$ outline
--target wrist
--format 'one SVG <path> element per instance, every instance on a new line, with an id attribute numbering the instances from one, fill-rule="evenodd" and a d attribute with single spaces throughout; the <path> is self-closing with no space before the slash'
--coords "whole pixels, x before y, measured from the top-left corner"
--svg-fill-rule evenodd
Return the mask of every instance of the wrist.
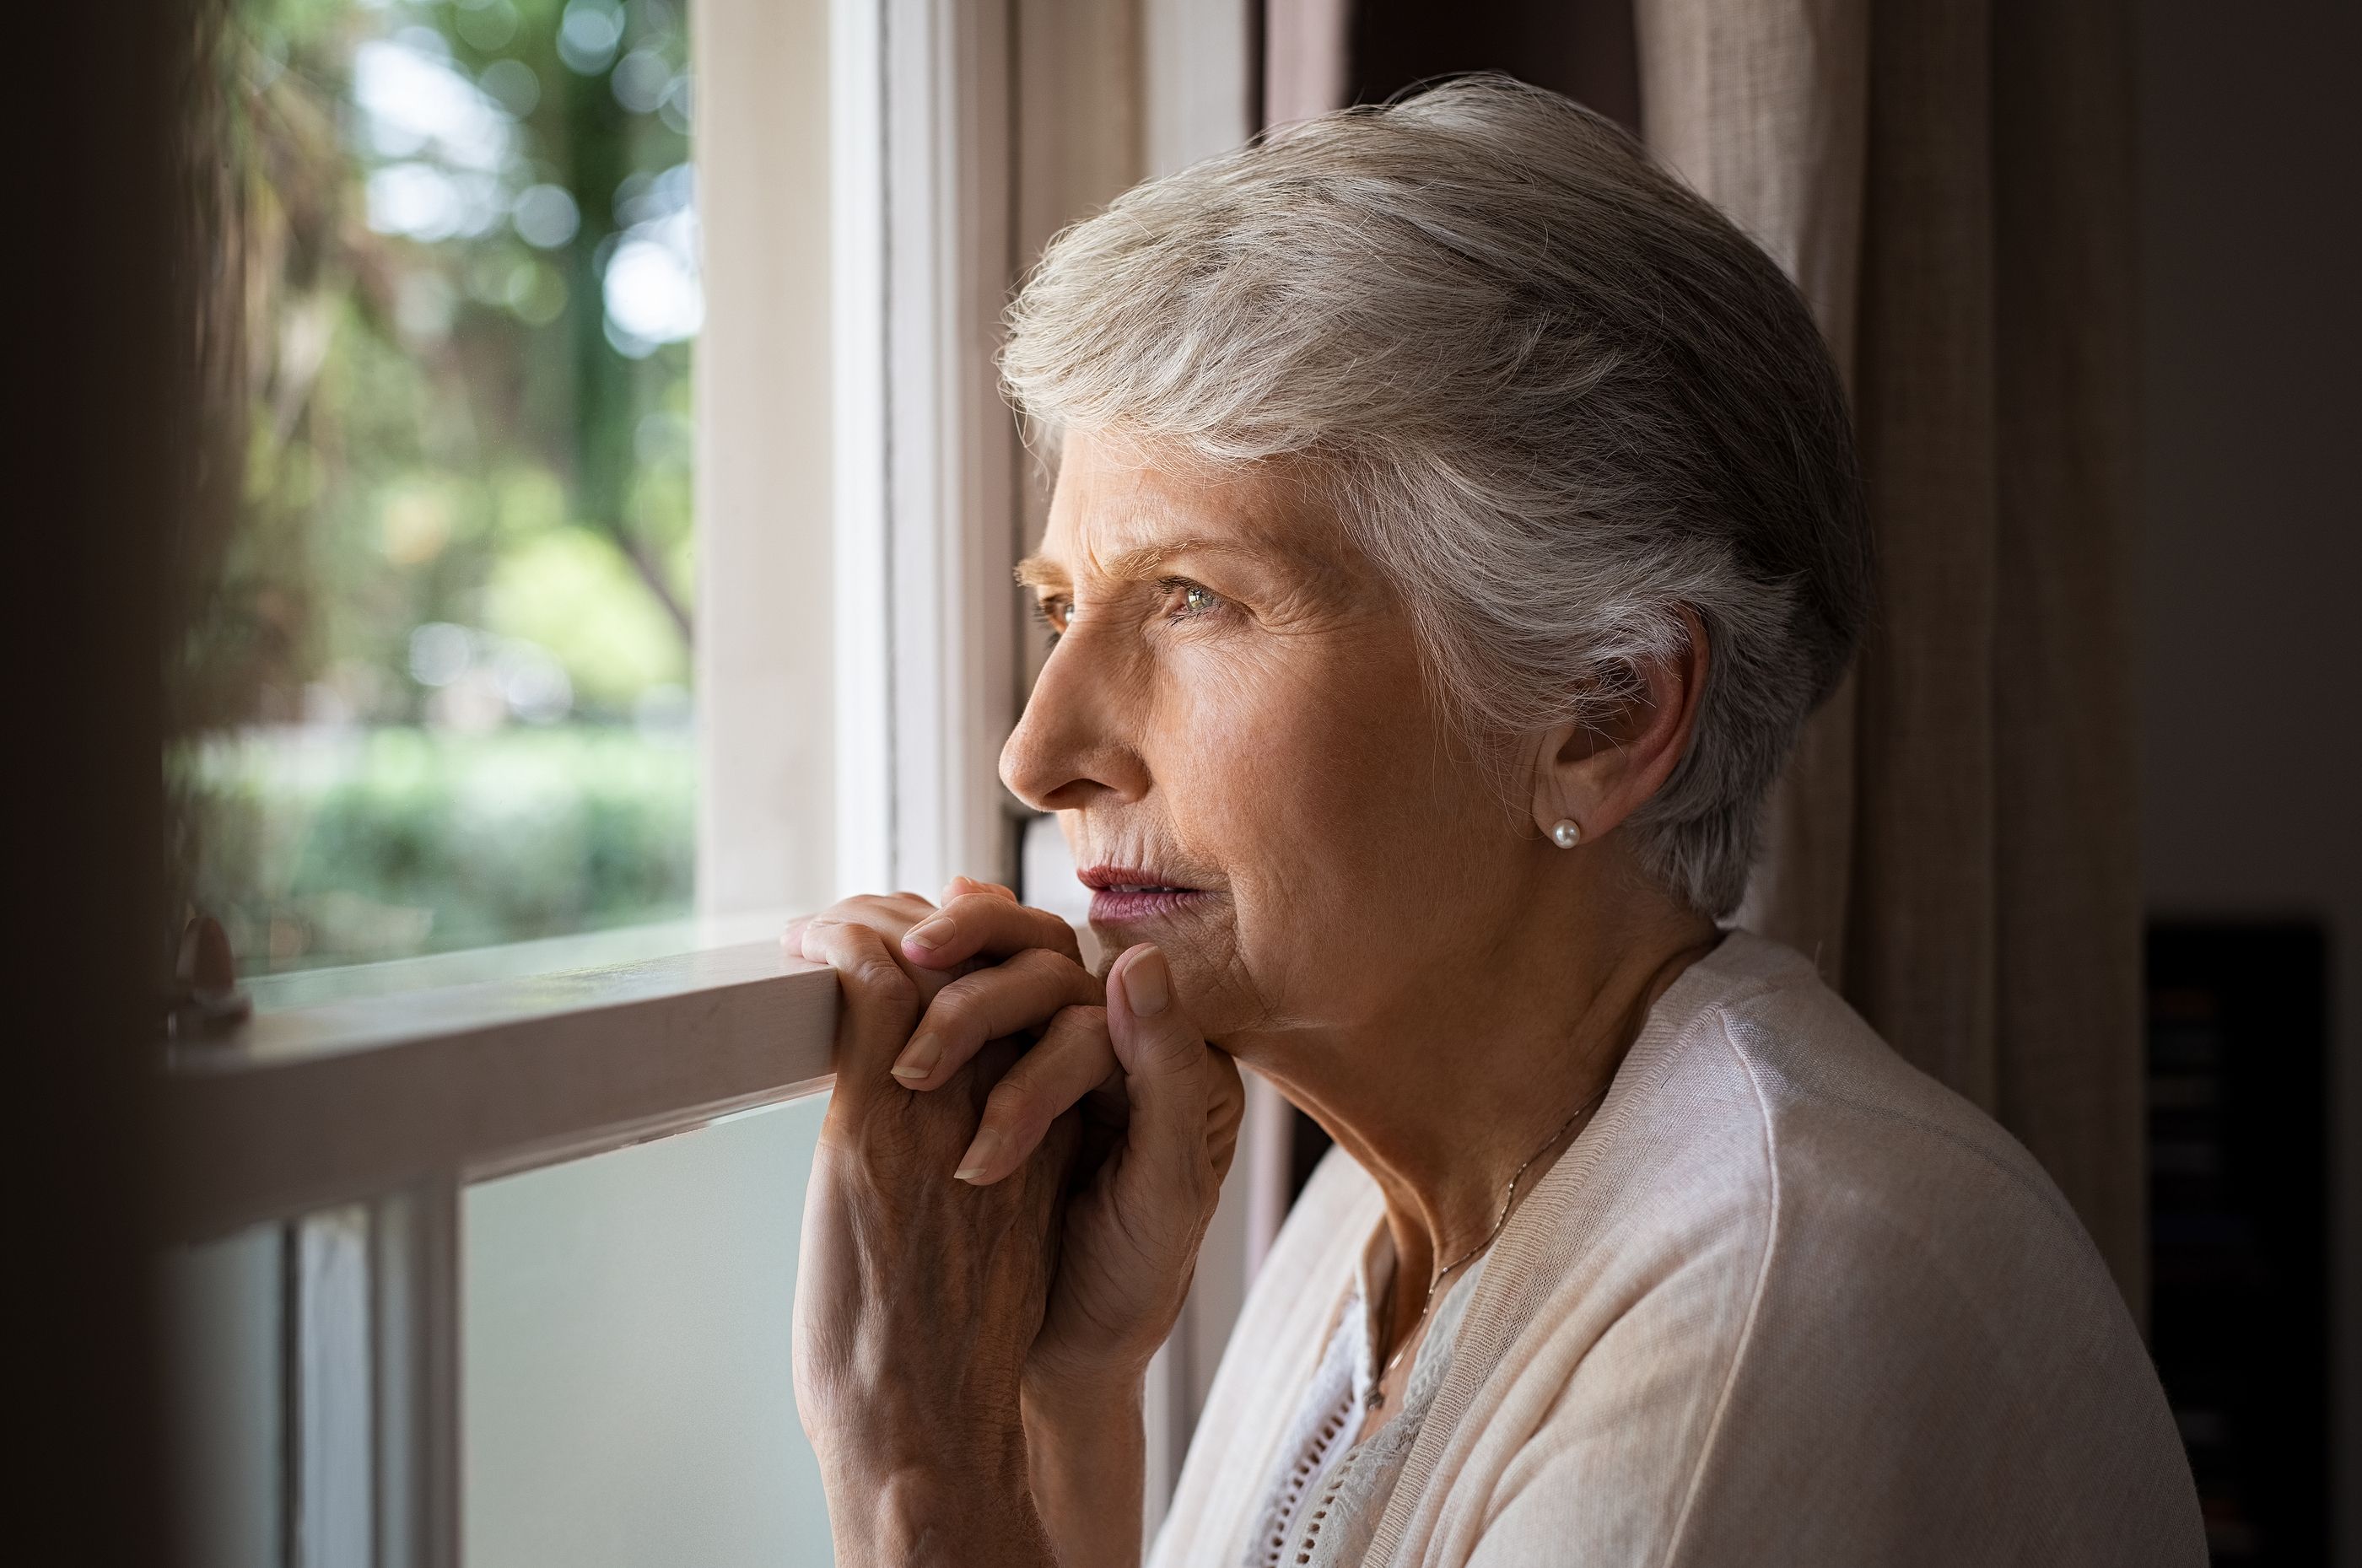
<path id="1" fill-rule="evenodd" d="M 1047 1537 L 1031 1496 L 1023 1458 L 996 1454 L 988 1461 L 907 1465 L 889 1470 L 833 1476 L 826 1486 L 837 1562 L 844 1568 L 965 1568 L 971 1564 L 1045 1564 L 1051 1562 Z"/>
<path id="2" fill-rule="evenodd" d="M 1147 1363 L 1125 1360 L 1079 1367 L 1044 1368 L 1028 1365 L 1021 1388 L 1021 1408 L 1029 1431 L 1044 1423 L 1060 1429 L 1117 1426 L 1139 1420 L 1143 1407 Z"/>
<path id="3" fill-rule="evenodd" d="M 1022 1403 L 1030 1451 L 1030 1487 L 1041 1518 L 1064 1561 L 1121 1568 L 1138 1562 L 1141 1550 L 1145 1452 L 1144 1385 L 1142 1376 L 1117 1375 L 1088 1383 L 1029 1377 Z"/>

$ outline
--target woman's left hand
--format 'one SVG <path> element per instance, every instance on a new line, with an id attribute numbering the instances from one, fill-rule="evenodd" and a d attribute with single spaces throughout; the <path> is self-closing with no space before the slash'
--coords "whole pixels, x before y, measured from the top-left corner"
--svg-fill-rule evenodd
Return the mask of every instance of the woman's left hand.
<path id="1" fill-rule="evenodd" d="M 789 932 L 789 948 L 813 960 L 878 966 L 877 937 L 924 1000 L 923 1013 L 890 1072 L 910 1091 L 972 1102 L 971 1057 L 1020 1032 L 1033 1042 L 987 1093 L 974 1143 L 938 1172 L 988 1188 L 1038 1167 L 1037 1146 L 1080 1105 L 1082 1144 L 1056 1244 L 1057 1271 L 1022 1375 L 1034 1499 L 1069 1559 L 1110 1563 L 1137 1560 L 1142 1485 L 1141 1375 L 1177 1316 L 1235 1144 L 1244 1099 L 1236 1066 L 1198 1033 L 1161 952 L 1142 944 L 1118 957 L 1105 985 L 1083 966 L 1072 928 L 999 887 L 959 879 L 938 908 L 909 895 L 852 900 Z"/>
<path id="2" fill-rule="evenodd" d="M 806 923 L 797 937 L 802 953 L 838 970 L 842 997 L 834 1088 L 812 1166 L 793 1321 L 799 1411 L 821 1461 L 839 1563 L 1051 1564 L 1052 1548 L 1032 1500 L 1021 1398 L 1024 1362 L 1038 1334 L 1057 1253 L 1059 1194 L 1075 1143 L 1072 1117 L 1003 1180 L 985 1187 L 949 1179 L 952 1166 L 973 1138 L 987 1095 L 1019 1050 L 1012 1041 L 988 1045 L 933 1094 L 915 1094 L 889 1073 L 920 1015 L 922 988 L 876 929 L 855 920 L 823 918 Z"/>
<path id="3" fill-rule="evenodd" d="M 1084 967 L 1074 931 L 1054 914 L 1020 903 L 1009 889 L 958 878 L 937 907 L 911 894 L 853 898 L 788 931 L 789 951 L 844 967 L 848 926 L 877 936 L 918 989 L 922 1015 L 890 1072 L 911 1090 L 937 1092 L 988 1042 L 1022 1033 L 1033 1043 L 991 1088 L 972 1145 L 950 1165 L 963 1181 L 990 1186 L 1023 1166 L 1055 1119 L 1079 1106 L 1084 1137 L 1046 1321 L 1027 1368 L 1028 1389 L 1051 1404 L 1088 1407 L 1136 1388 L 1142 1372 L 1176 1318 L 1235 1146 L 1245 1099 L 1235 1063 L 1198 1033 L 1160 951 L 1143 944 L 1118 956 L 1104 983 Z"/>

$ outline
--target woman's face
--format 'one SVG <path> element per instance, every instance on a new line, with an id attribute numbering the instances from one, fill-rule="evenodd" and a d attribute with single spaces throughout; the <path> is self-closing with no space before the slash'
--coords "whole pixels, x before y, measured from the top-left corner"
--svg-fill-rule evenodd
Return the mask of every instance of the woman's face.
<path id="1" fill-rule="evenodd" d="M 1091 923 L 1110 952 L 1144 940 L 1163 946 L 1200 1025 L 1213 1037 L 1351 1025 L 1385 1015 L 1407 992 L 1473 968 L 1517 914 L 1531 864 L 1531 826 L 1511 813 L 1431 701 L 1405 608 L 1330 516 L 1282 471 L 1211 474 L 1120 441 L 1069 436 L 1041 551 L 1021 569 L 1055 641 L 1023 717 L 1002 754 L 1002 778 L 1029 804 L 1058 812 L 1081 878 L 1094 889 Z"/>

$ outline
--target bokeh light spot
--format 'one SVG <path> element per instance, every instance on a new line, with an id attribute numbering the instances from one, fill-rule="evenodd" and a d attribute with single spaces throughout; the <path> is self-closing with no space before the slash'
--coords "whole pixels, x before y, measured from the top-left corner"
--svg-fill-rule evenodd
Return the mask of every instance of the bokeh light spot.
<path id="1" fill-rule="evenodd" d="M 562 16 L 557 46 L 562 61 L 570 69 L 582 75 L 595 75 L 608 69 L 623 37 L 624 17 L 617 0 L 570 0 Z"/>
<path id="2" fill-rule="evenodd" d="M 568 243 L 579 229 L 580 218 L 579 207 L 571 194 L 561 186 L 546 182 L 533 185 L 518 194 L 511 212 L 512 222 L 520 237 L 537 248 L 553 249 Z"/>

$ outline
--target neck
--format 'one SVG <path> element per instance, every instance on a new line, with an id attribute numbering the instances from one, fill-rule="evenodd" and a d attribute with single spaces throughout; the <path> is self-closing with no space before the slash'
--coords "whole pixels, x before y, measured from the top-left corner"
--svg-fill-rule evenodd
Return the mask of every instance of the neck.
<path id="1" fill-rule="evenodd" d="M 1521 1199 L 1580 1129 L 1565 1127 L 1571 1115 L 1603 1094 L 1651 1007 L 1678 975 L 1719 939 L 1713 923 L 1651 892 L 1604 900 L 1571 898 L 1553 918 L 1524 918 L 1473 946 L 1459 942 L 1346 1023 L 1301 1023 L 1222 1042 L 1236 1056 L 1264 1071 L 1290 1100 L 1305 1110 L 1374 1178 L 1384 1195 L 1396 1258 L 1395 1321 L 1403 1322 L 1424 1303 L 1434 1270 L 1485 1241 L 1500 1215 L 1512 1175 L 1527 1165 L 1515 1197 Z"/>

